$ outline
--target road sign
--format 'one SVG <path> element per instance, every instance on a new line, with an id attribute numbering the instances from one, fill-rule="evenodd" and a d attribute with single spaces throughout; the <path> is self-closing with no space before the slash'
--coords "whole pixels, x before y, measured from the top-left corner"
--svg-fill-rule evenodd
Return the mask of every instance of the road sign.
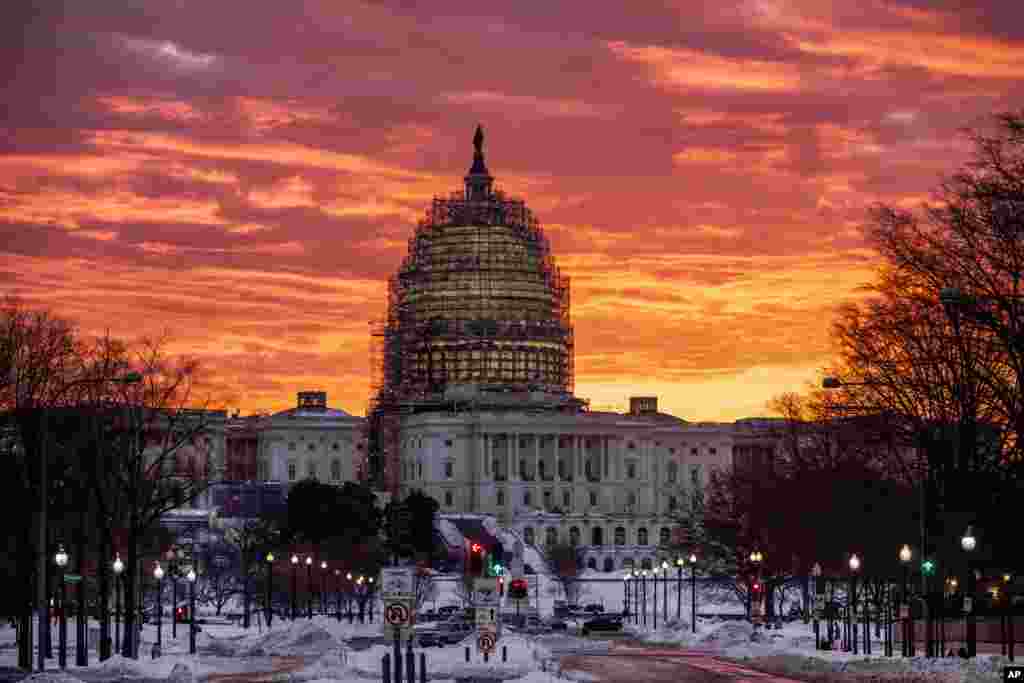
<path id="1" fill-rule="evenodd" d="M 478 577 L 474 579 L 474 600 L 477 604 L 484 605 L 495 605 L 499 603 L 498 586 L 498 577 Z"/>
<path id="2" fill-rule="evenodd" d="M 66 574 L 64 577 L 65 582 L 70 583 L 77 583 L 82 580 L 82 576 L 74 574 Z"/>
<path id="3" fill-rule="evenodd" d="M 384 615 L 385 621 L 388 625 L 397 627 L 409 625 L 412 620 L 412 612 L 408 603 L 401 601 L 388 601 L 385 606 Z"/>
<path id="4" fill-rule="evenodd" d="M 475 621 L 478 626 L 484 626 L 498 623 L 497 622 L 497 608 L 489 606 L 478 606 L 475 610 Z"/>
<path id="5" fill-rule="evenodd" d="M 407 567 L 390 567 L 382 569 L 381 582 L 382 597 L 386 600 L 389 598 L 402 599 L 411 599 L 415 596 L 413 568 Z"/>
<path id="6" fill-rule="evenodd" d="M 496 634 L 488 631 L 483 631 L 479 634 L 477 642 L 479 651 L 483 653 L 489 653 L 494 651 L 497 641 Z"/>

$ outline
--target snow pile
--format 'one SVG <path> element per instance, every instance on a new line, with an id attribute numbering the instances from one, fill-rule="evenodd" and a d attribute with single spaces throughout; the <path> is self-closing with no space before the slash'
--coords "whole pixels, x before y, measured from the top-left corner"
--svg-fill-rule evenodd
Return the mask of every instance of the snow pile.
<path id="1" fill-rule="evenodd" d="M 339 680 L 348 669 L 349 650 L 345 646 L 341 646 L 333 651 L 323 655 L 314 662 L 301 670 L 291 674 L 289 680 L 299 682 L 331 680 Z"/>
<path id="2" fill-rule="evenodd" d="M 441 678 L 513 678 L 525 675 L 539 668 L 552 655 L 547 648 L 520 636 L 506 636 L 499 641 L 495 652 L 490 655 L 488 662 L 483 662 L 483 657 L 468 640 L 463 644 L 434 649 L 416 649 L 416 665 L 419 666 L 419 652 L 425 653 L 428 676 L 432 681 Z M 391 648 L 386 646 L 375 646 L 366 650 L 349 653 L 348 660 L 350 670 L 359 676 L 380 678 L 382 656 L 391 653 Z M 465 649 L 470 646 L 470 662 L 465 662 Z M 507 662 L 502 662 L 502 647 L 507 648 Z"/>
<path id="3" fill-rule="evenodd" d="M 286 622 L 279 626 L 271 629 L 261 636 L 247 639 L 238 650 L 238 655 L 245 657 L 260 656 L 322 655 L 339 645 L 338 639 L 322 625 L 321 620 L 302 620 L 290 623 Z"/>
<path id="4" fill-rule="evenodd" d="M 21 680 L 25 683 L 83 683 L 83 681 L 66 672 L 58 671 L 46 671 L 32 674 Z"/>
<path id="5" fill-rule="evenodd" d="M 194 658 L 186 655 L 179 655 L 166 656 L 156 659 L 142 658 L 138 659 L 126 658 L 120 655 L 115 655 L 95 666 L 89 666 L 90 670 L 98 669 L 118 678 L 124 677 L 143 678 L 158 678 L 165 679 L 175 675 L 174 681 L 192 681 L 210 672 L 206 667 L 199 667 Z"/>
<path id="6" fill-rule="evenodd" d="M 465 539 L 463 535 L 453 523 L 446 519 L 439 517 L 437 520 L 437 527 L 448 546 L 452 548 L 462 548 L 465 543 Z"/>

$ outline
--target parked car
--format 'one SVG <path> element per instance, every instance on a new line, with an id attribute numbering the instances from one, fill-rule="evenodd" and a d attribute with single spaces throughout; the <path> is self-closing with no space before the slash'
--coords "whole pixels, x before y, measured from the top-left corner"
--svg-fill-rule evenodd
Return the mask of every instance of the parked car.
<path id="1" fill-rule="evenodd" d="M 566 622 L 562 619 L 556 617 L 552 617 L 543 621 L 542 624 L 547 630 L 554 631 L 566 631 L 568 627 Z"/>
<path id="2" fill-rule="evenodd" d="M 458 612 L 462 608 L 458 605 L 447 605 L 442 607 L 437 610 L 438 614 L 443 618 L 446 618 Z"/>
<path id="3" fill-rule="evenodd" d="M 414 627 L 414 632 L 418 643 L 423 647 L 432 646 L 440 646 L 459 643 L 474 631 L 475 627 L 473 623 L 460 618 L 453 618 L 425 625 L 421 627 Z"/>
<path id="4" fill-rule="evenodd" d="M 620 615 L 606 614 L 602 614 L 592 617 L 584 622 L 581 628 L 581 633 L 585 636 L 594 631 L 622 631 L 622 619 Z"/>
<path id="5" fill-rule="evenodd" d="M 599 614 L 604 612 L 604 607 L 600 604 L 587 604 L 583 609 L 584 613 L 595 614 Z"/>
<path id="6" fill-rule="evenodd" d="M 420 623 L 424 623 L 428 622 L 437 621 L 440 617 L 437 611 L 431 610 L 427 610 L 422 612 L 418 612 L 416 615 L 416 621 Z"/>

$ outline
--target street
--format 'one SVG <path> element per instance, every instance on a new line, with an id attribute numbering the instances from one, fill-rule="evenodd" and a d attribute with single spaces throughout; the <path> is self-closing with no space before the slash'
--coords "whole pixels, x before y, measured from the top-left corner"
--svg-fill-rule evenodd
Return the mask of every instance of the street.
<path id="1" fill-rule="evenodd" d="M 565 655 L 561 659 L 561 667 L 564 672 L 581 671 L 602 682 L 657 683 L 799 683 L 798 679 L 789 678 L 757 671 L 741 665 L 719 659 L 707 652 L 631 645 L 610 647 L 608 654 Z"/>

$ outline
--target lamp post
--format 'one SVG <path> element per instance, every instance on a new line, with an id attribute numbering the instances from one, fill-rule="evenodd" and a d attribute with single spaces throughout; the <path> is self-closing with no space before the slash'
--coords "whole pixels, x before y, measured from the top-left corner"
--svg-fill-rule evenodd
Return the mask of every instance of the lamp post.
<path id="1" fill-rule="evenodd" d="M 967 555 L 967 575 L 964 587 L 964 609 L 966 616 L 967 657 L 972 658 L 976 656 L 976 620 L 973 608 L 973 600 L 976 589 L 975 574 L 971 559 L 971 554 L 977 546 L 977 540 L 973 531 L 973 527 L 969 525 L 961 539 L 961 546 Z"/>
<path id="2" fill-rule="evenodd" d="M 274 556 L 272 552 L 267 552 L 265 557 L 266 567 L 266 580 L 267 584 L 266 591 L 266 620 L 268 629 L 271 627 L 273 614 L 272 607 L 272 594 L 273 568 Z"/>
<path id="3" fill-rule="evenodd" d="M 662 577 L 663 585 L 663 623 L 667 625 L 668 617 L 668 585 L 669 581 L 668 577 L 669 565 L 668 561 L 663 561 L 661 565 L 663 578 Z"/>
<path id="4" fill-rule="evenodd" d="M 112 566 L 115 576 L 115 650 L 120 653 L 120 638 L 121 584 L 121 575 L 124 569 L 124 564 L 117 553 Z"/>
<path id="5" fill-rule="evenodd" d="M 657 608 L 658 586 L 657 581 L 659 569 L 657 564 L 654 564 L 651 571 L 652 589 L 652 604 L 653 608 L 652 613 L 652 628 L 656 630 L 657 628 L 657 614 L 658 610 Z"/>
<path id="6" fill-rule="evenodd" d="M 291 620 L 294 621 L 296 617 L 296 605 L 297 583 L 297 568 L 299 560 L 296 554 L 291 555 L 292 573 L 291 600 Z"/>
<path id="7" fill-rule="evenodd" d="M 154 570 L 154 576 L 157 581 L 157 606 L 156 604 L 157 628 L 158 626 L 156 648 L 153 655 L 153 658 L 160 656 L 162 643 L 162 580 L 164 576 L 164 571 L 158 561 Z"/>
<path id="8" fill-rule="evenodd" d="M 850 569 L 849 582 L 848 619 L 850 627 L 853 654 L 858 654 L 857 624 L 855 619 L 856 603 L 856 573 L 860 566 L 860 561 L 855 553 L 851 555 L 848 565 Z"/>
<path id="9" fill-rule="evenodd" d="M 684 562 L 683 557 L 677 557 L 675 563 L 677 570 L 677 622 L 681 617 L 681 602 L 682 580 L 682 574 Z"/>
<path id="10" fill-rule="evenodd" d="M 342 588 L 340 570 L 334 568 L 336 595 L 336 619 L 339 623 L 341 620 L 341 592 Z"/>
<path id="11" fill-rule="evenodd" d="M 821 650 L 820 627 L 817 609 L 812 607 L 813 613 L 813 627 L 815 638 L 815 650 Z M 819 589 L 818 583 L 822 574 L 822 570 L 820 564 L 816 562 L 811 569 L 811 573 L 814 578 L 814 594 L 812 598 L 816 602 Z"/>
<path id="12" fill-rule="evenodd" d="M 305 563 L 307 568 L 307 619 L 312 619 L 312 568 L 313 560 L 311 556 L 307 556 Z"/>
<path id="13" fill-rule="evenodd" d="M 327 562 L 322 560 L 321 564 L 320 587 L 320 611 L 322 615 L 326 613 L 324 597 L 325 597 L 325 586 L 327 571 Z"/>
<path id="14" fill-rule="evenodd" d="M 690 560 L 691 580 L 691 632 L 696 633 L 696 580 L 697 558 L 696 554 L 692 552 L 689 559 Z"/>
<path id="15" fill-rule="evenodd" d="M 640 573 L 640 579 L 641 599 L 642 603 L 641 610 L 641 625 L 646 625 L 647 621 L 646 603 L 647 597 L 647 585 L 646 587 L 647 570 L 643 569 Z"/>
<path id="16" fill-rule="evenodd" d="M 359 597 L 359 619 L 360 623 L 365 623 L 365 601 L 363 598 L 363 585 L 365 580 L 363 576 L 359 576 L 356 581 L 356 593 Z"/>
<path id="17" fill-rule="evenodd" d="M 353 623 L 354 617 L 352 609 L 352 596 L 353 592 L 352 583 L 353 578 L 351 572 L 347 572 L 346 575 L 345 591 L 346 595 L 346 605 L 349 625 Z"/>
<path id="18" fill-rule="evenodd" d="M 190 568 L 186 577 L 189 583 L 190 590 L 190 594 L 189 598 L 190 602 L 189 610 L 190 632 L 190 654 L 196 654 L 196 632 L 195 595 L 195 584 L 197 577 L 194 568 Z"/>
<path id="19" fill-rule="evenodd" d="M 623 589 L 624 593 L 623 606 L 623 614 L 624 618 L 628 619 L 629 613 L 629 582 L 630 574 L 627 569 L 623 577 Z"/>
<path id="20" fill-rule="evenodd" d="M 913 638 L 909 608 L 910 604 L 908 592 L 909 580 L 909 568 L 912 557 L 912 552 L 908 544 L 904 544 L 899 552 L 899 560 L 903 567 L 903 579 L 901 613 L 902 655 L 906 657 L 913 656 Z M 902 611 L 904 605 L 908 615 L 905 617 L 902 616 Z"/>
<path id="21" fill-rule="evenodd" d="M 374 612 L 374 605 L 375 601 L 374 592 L 374 577 L 370 576 L 367 580 L 368 586 L 367 592 L 369 601 L 369 623 L 373 624 Z"/>
<path id="22" fill-rule="evenodd" d="M 59 617 L 60 621 L 59 630 L 59 665 L 61 669 L 66 669 L 67 632 L 66 611 L 65 607 L 66 597 L 66 591 L 64 575 L 64 571 L 68 561 L 68 556 L 61 545 L 55 556 L 55 561 L 59 569 L 60 594 Z"/>
<path id="23" fill-rule="evenodd" d="M 760 584 L 760 566 L 763 559 L 763 554 L 756 549 L 749 554 L 749 559 L 754 568 L 755 580 L 755 585 Z M 757 598 L 756 605 L 751 590 L 751 608 L 750 610 L 752 623 L 756 626 L 760 623 L 761 601 L 760 597 Z"/>

